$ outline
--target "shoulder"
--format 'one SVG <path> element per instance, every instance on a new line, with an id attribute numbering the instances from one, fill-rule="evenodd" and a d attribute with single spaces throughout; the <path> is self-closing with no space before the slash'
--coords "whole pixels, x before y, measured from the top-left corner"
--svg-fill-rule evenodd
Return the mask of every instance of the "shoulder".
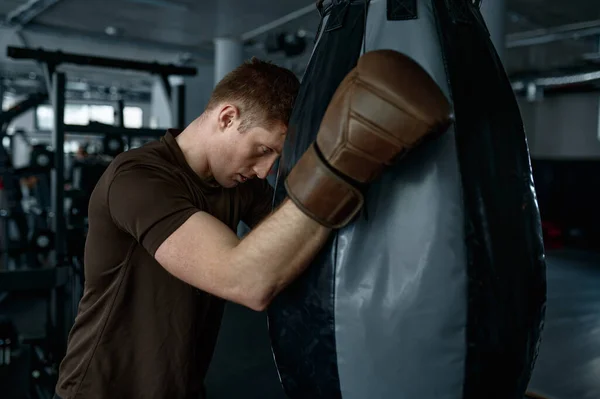
<path id="1" fill-rule="evenodd" d="M 106 202 L 122 197 L 135 202 L 147 201 L 157 198 L 168 196 L 189 196 L 185 186 L 181 184 L 182 180 L 179 170 L 165 158 L 147 151 L 139 151 L 135 149 L 118 155 L 109 166 L 96 189 L 99 195 L 99 199 Z"/>
<path id="2" fill-rule="evenodd" d="M 112 163 L 116 169 L 129 166 L 135 164 L 141 164 L 156 165 L 160 166 L 169 163 L 169 160 L 167 152 L 161 142 L 157 141 L 138 148 L 131 149 L 116 156 Z"/>
<path id="3" fill-rule="evenodd" d="M 159 142 L 157 142 L 119 154 L 112 162 L 109 168 L 109 180 L 113 180 L 118 176 L 128 175 L 133 176 L 137 175 L 144 176 L 162 176 L 168 179 L 178 179 L 178 170 L 162 147 Z"/>

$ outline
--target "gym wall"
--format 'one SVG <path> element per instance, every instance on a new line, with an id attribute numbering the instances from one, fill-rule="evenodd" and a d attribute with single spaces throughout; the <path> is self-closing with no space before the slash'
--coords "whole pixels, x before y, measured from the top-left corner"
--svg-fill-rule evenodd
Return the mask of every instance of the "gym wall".
<path id="1" fill-rule="evenodd" d="M 531 156 L 535 159 L 600 159 L 600 128 L 599 124 L 600 96 L 596 93 L 575 93 L 550 96 L 534 102 L 528 102 L 523 98 L 518 99 L 528 139 Z"/>
<path id="2" fill-rule="evenodd" d="M 519 103 L 526 130 L 532 161 L 533 173 L 542 220 L 544 224 L 545 241 L 548 248 L 575 247 L 590 250 L 600 250 L 600 214 L 597 207 L 600 202 L 600 162 L 600 126 L 599 122 L 600 96 L 596 93 L 574 93 L 549 96 L 533 102 L 520 98 Z"/>

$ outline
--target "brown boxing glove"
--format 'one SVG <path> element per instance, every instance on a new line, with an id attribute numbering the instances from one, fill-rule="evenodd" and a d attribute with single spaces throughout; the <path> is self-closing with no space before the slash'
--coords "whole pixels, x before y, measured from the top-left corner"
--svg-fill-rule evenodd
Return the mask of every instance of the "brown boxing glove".
<path id="1" fill-rule="evenodd" d="M 364 200 L 360 188 L 379 176 L 385 166 L 389 166 L 425 139 L 435 137 L 446 131 L 452 121 L 452 116 L 450 104 L 438 86 L 422 67 L 409 57 L 393 50 L 377 50 L 366 53 L 360 57 L 356 67 L 347 75 L 336 90 L 322 120 L 316 140 L 303 155 L 287 177 L 285 184 L 288 195 L 303 212 L 326 227 L 339 228 L 349 223 L 362 208 Z"/>

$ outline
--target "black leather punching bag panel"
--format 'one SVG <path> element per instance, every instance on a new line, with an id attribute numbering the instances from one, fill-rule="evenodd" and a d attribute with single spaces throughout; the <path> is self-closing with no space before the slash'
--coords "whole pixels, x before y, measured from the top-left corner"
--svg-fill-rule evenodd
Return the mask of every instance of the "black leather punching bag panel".
<path id="1" fill-rule="evenodd" d="M 468 290 L 467 356 L 465 368 L 464 399 L 497 399 L 522 398 L 528 384 L 537 353 L 544 318 L 546 293 L 545 262 L 540 220 L 524 129 L 517 102 L 501 62 L 492 44 L 476 2 L 469 0 L 433 0 L 456 117 L 455 132 L 465 211 L 465 235 L 467 256 Z"/>
<path id="2" fill-rule="evenodd" d="M 335 251 L 324 251 L 312 262 L 319 267 L 312 267 L 273 301 L 268 312 L 270 336 L 281 381 L 287 395 L 291 398 L 341 398 L 336 356 L 333 299 L 330 287 L 322 287 L 305 281 L 334 283 Z M 315 139 L 323 116 L 331 98 L 341 81 L 356 64 L 360 55 L 365 22 L 366 1 L 352 2 L 336 2 L 323 11 L 320 40 L 314 50 L 308 66 L 290 119 L 287 138 L 279 165 L 274 201 L 277 206 L 286 195 L 283 183 L 289 171 Z M 334 234 L 327 246 L 336 246 L 336 238 Z"/>

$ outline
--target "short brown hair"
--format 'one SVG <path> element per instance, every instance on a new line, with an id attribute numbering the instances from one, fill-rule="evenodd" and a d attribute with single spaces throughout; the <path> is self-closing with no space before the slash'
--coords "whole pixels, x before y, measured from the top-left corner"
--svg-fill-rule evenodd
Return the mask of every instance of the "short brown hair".
<path id="1" fill-rule="evenodd" d="M 291 70 L 276 65 L 270 62 L 253 57 L 226 75 L 216 86 L 207 105 L 206 110 L 211 110 L 225 102 L 231 102 L 238 107 L 242 121 L 240 125 L 240 130 L 244 130 L 252 126 L 261 125 L 269 127 L 276 123 L 281 122 L 287 125 L 300 85 L 299 80 Z"/>

